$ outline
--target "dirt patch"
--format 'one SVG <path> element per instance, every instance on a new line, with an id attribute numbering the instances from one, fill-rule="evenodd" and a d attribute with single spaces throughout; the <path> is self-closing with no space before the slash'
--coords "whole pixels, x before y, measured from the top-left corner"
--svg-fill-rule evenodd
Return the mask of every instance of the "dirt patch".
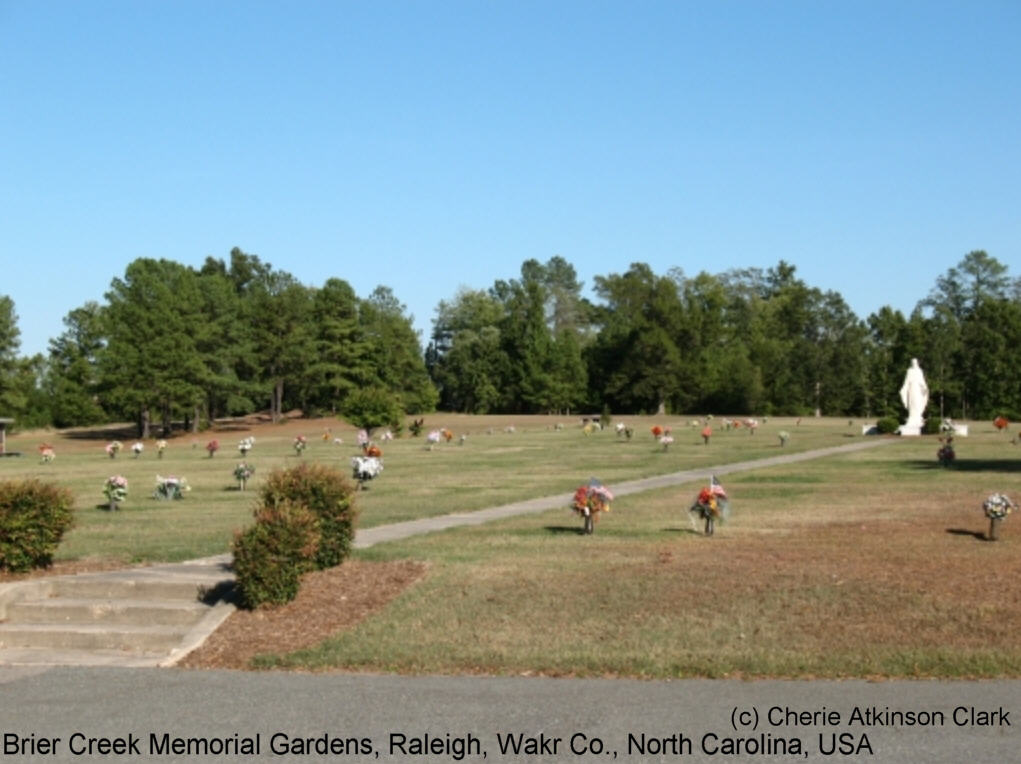
<path id="1" fill-rule="evenodd" d="M 304 576 L 298 596 L 293 602 L 277 607 L 235 612 L 200 648 L 186 657 L 179 665 L 187 668 L 246 669 L 254 656 L 264 653 L 282 654 L 316 645 L 337 632 L 351 628 L 386 605 L 407 588 L 423 577 L 427 568 L 425 563 L 412 561 L 372 562 L 349 561 L 335 568 L 311 573 Z"/>

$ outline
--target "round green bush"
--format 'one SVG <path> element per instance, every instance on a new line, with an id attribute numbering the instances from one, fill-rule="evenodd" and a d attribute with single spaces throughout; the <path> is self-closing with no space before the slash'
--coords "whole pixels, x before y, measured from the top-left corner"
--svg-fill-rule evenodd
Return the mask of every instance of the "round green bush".
<path id="1" fill-rule="evenodd" d="M 320 536 L 314 561 L 315 568 L 324 569 L 340 564 L 349 553 L 354 534 L 356 511 L 354 504 L 355 487 L 346 474 L 321 464 L 313 463 L 303 463 L 293 468 L 275 470 L 270 473 L 260 492 L 261 505 L 269 507 L 284 502 L 299 504 L 309 509 L 317 519 Z"/>
<path id="2" fill-rule="evenodd" d="M 881 434 L 892 434 L 896 432 L 901 425 L 895 417 L 885 417 L 880 419 L 879 419 L 876 426 L 878 430 Z"/>
<path id="3" fill-rule="evenodd" d="M 312 569 L 319 539 L 319 524 L 314 514 L 305 506 L 287 501 L 281 501 L 273 505 L 261 507 L 255 514 L 256 524 L 235 536 L 233 547 L 234 567 L 241 606 L 253 609 L 263 604 L 283 604 L 294 599 L 299 589 L 301 575 Z"/>
<path id="4" fill-rule="evenodd" d="M 941 432 L 942 419 L 938 416 L 928 416 L 925 421 L 922 432 L 925 434 L 940 434 Z"/>
<path id="5" fill-rule="evenodd" d="M 32 479 L 0 482 L 0 568 L 12 571 L 24 571 L 49 565 L 63 535 L 73 524 L 73 498 L 71 492 L 65 488 Z"/>

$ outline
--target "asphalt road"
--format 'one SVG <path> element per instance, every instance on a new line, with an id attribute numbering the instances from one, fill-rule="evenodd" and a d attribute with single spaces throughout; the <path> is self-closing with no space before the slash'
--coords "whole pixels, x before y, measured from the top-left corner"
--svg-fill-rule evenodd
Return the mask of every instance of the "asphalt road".
<path id="1" fill-rule="evenodd" d="M 402 762 L 505 761 L 838 761 L 959 763 L 1006 762 L 1021 760 L 1021 682 L 712 681 L 706 680 L 659 682 L 525 678 L 372 676 L 368 675 L 209 672 L 156 669 L 72 668 L 0 668 L 0 759 L 4 762 L 53 761 L 398 761 Z M 244 746 L 258 743 L 258 754 L 244 752 Z M 899 712 L 901 719 L 881 718 Z"/>

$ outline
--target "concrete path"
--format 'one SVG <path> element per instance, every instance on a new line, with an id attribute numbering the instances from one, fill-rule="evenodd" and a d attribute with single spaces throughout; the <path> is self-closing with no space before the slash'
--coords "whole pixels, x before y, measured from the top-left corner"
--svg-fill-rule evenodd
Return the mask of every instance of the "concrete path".
<path id="1" fill-rule="evenodd" d="M 572 492 L 522 501 L 477 511 L 444 515 L 381 526 L 358 531 L 354 543 L 355 548 L 366 548 L 381 543 L 398 540 L 413 536 L 460 526 L 481 524 L 494 520 L 568 507 L 573 497 Z M 781 465 L 789 464 L 859 451 L 899 442 L 895 439 L 877 438 L 857 441 L 851 444 L 793 453 L 786 453 L 761 459 L 709 466 L 613 484 L 609 486 L 617 497 L 702 480 L 713 474 L 718 476 Z"/>
<path id="2" fill-rule="evenodd" d="M 10 584 L 0 584 L 0 665 L 40 665 L 171 666 L 201 644 L 232 612 L 233 606 L 215 596 L 202 603 L 203 592 L 228 590 L 233 580 L 230 554 L 200 560 L 99 573 L 36 579 Z M 572 493 L 538 498 L 472 512 L 457 513 L 358 530 L 354 543 L 356 549 L 431 532 L 568 507 Z M 867 439 L 846 445 L 779 455 L 762 459 L 710 466 L 613 484 L 611 488 L 618 497 L 706 479 L 710 474 L 723 475 L 850 453 L 898 442 L 892 439 Z"/>

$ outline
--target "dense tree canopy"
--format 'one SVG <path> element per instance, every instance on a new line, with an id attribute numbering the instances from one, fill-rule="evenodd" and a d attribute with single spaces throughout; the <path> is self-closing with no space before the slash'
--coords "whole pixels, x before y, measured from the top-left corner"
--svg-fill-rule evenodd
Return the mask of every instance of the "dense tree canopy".
<path id="1" fill-rule="evenodd" d="M 574 267 L 562 257 L 524 261 L 517 278 L 496 281 L 487 289 L 461 289 L 439 303 L 425 354 L 404 306 L 387 286 L 362 298 L 340 277 L 314 288 L 237 248 L 226 261 L 210 258 L 197 270 L 166 260 L 138 259 L 113 281 L 104 303 L 90 302 L 67 313 L 64 333 L 51 341 L 48 357 L 18 358 L 19 334 L 13 302 L 0 294 L 0 414 L 39 424 L 82 425 L 121 417 L 138 421 L 143 434 L 154 423 L 183 422 L 194 428 L 209 418 L 267 409 L 275 417 L 295 407 L 307 413 L 362 412 L 385 400 L 387 423 L 397 412 L 420 413 L 439 407 L 455 411 L 526 413 L 590 410 L 901 416 L 898 390 L 911 358 L 919 358 L 930 386 L 930 414 L 957 417 L 1021 416 L 1021 280 L 987 252 L 973 251 L 942 275 L 909 315 L 886 306 L 861 320 L 838 293 L 806 285 L 792 265 L 782 260 L 773 268 L 687 275 L 676 269 L 658 275 L 644 262 L 594 279 L 595 302 L 585 299 Z"/>

